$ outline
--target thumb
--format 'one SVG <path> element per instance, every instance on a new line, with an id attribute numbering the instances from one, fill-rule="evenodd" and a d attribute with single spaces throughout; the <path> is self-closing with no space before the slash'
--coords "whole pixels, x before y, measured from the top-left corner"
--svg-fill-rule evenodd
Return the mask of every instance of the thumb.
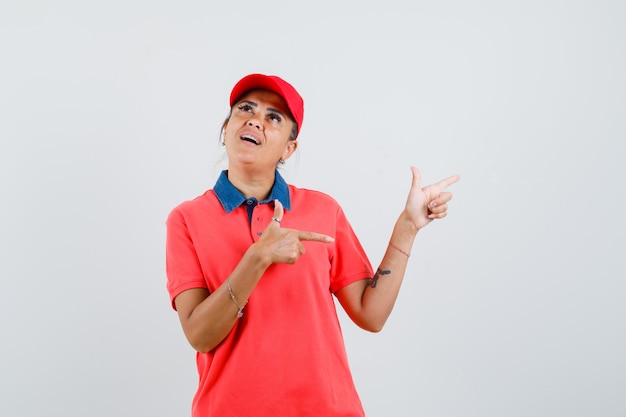
<path id="1" fill-rule="evenodd" d="M 273 217 L 281 222 L 284 214 L 284 211 L 282 203 L 278 200 L 277 199 L 273 201 L 275 206 L 274 209 L 274 213 Z"/>
<path id="2" fill-rule="evenodd" d="M 418 188 L 418 190 L 421 186 L 421 174 L 419 170 L 419 169 L 414 166 L 411 166 L 412 176 L 412 183 L 411 188 L 413 189 Z"/>

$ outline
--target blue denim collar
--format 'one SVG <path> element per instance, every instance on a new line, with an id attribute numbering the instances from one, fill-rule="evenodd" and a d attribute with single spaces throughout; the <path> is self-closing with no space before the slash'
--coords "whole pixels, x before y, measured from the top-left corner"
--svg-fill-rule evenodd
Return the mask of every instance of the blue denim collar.
<path id="1" fill-rule="evenodd" d="M 228 171 L 224 170 L 220 175 L 213 189 L 218 199 L 226 212 L 229 213 L 244 203 L 247 199 L 229 180 L 227 175 Z M 275 173 L 275 181 L 269 196 L 266 200 L 260 202 L 261 205 L 278 199 L 286 210 L 290 210 L 290 197 L 288 185 L 277 170 Z"/>

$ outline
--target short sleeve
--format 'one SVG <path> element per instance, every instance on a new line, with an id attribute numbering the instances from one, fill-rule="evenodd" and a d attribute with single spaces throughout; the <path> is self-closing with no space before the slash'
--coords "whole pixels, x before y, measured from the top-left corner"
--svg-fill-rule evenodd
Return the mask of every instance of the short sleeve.
<path id="1" fill-rule="evenodd" d="M 178 207 L 173 210 L 169 215 L 166 222 L 166 264 L 167 288 L 173 308 L 176 309 L 174 302 L 175 297 L 184 291 L 194 288 L 207 288 L 206 281 L 186 222 L 182 210 Z"/>
<path id="2" fill-rule="evenodd" d="M 338 205 L 336 217 L 335 252 L 332 260 L 330 273 L 331 283 L 331 292 L 335 292 L 348 285 L 359 280 L 372 278 L 373 274 L 373 270 L 370 262 L 364 250 L 353 229 L 349 223 L 342 209 Z"/>

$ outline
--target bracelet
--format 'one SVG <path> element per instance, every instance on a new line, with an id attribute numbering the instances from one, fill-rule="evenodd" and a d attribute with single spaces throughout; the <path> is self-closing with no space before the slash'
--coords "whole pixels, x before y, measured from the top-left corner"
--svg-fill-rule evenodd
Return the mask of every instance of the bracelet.
<path id="1" fill-rule="evenodd" d="M 401 249 L 395 245 L 390 241 L 389 240 L 389 245 L 393 248 L 397 250 L 406 256 L 407 258 L 410 257 L 410 253 L 408 253 Z"/>
<path id="2" fill-rule="evenodd" d="M 239 306 L 234 294 L 230 285 L 230 279 L 228 276 L 227 281 L 227 288 L 230 296 L 232 300 L 237 307 L 238 308 L 237 317 L 240 318 L 243 316 L 243 310 L 246 305 L 247 305 L 247 301 L 241 306 Z"/>

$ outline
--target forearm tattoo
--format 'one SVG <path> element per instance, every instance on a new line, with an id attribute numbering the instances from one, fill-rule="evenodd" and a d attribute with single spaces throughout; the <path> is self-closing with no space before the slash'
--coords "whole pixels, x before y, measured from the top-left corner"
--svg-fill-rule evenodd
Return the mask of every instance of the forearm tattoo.
<path id="1" fill-rule="evenodd" d="M 377 284 L 379 278 L 383 275 L 387 275 L 391 273 L 391 270 L 382 270 L 379 268 L 378 268 L 373 278 L 370 279 L 370 286 L 373 288 L 375 288 Z"/>

